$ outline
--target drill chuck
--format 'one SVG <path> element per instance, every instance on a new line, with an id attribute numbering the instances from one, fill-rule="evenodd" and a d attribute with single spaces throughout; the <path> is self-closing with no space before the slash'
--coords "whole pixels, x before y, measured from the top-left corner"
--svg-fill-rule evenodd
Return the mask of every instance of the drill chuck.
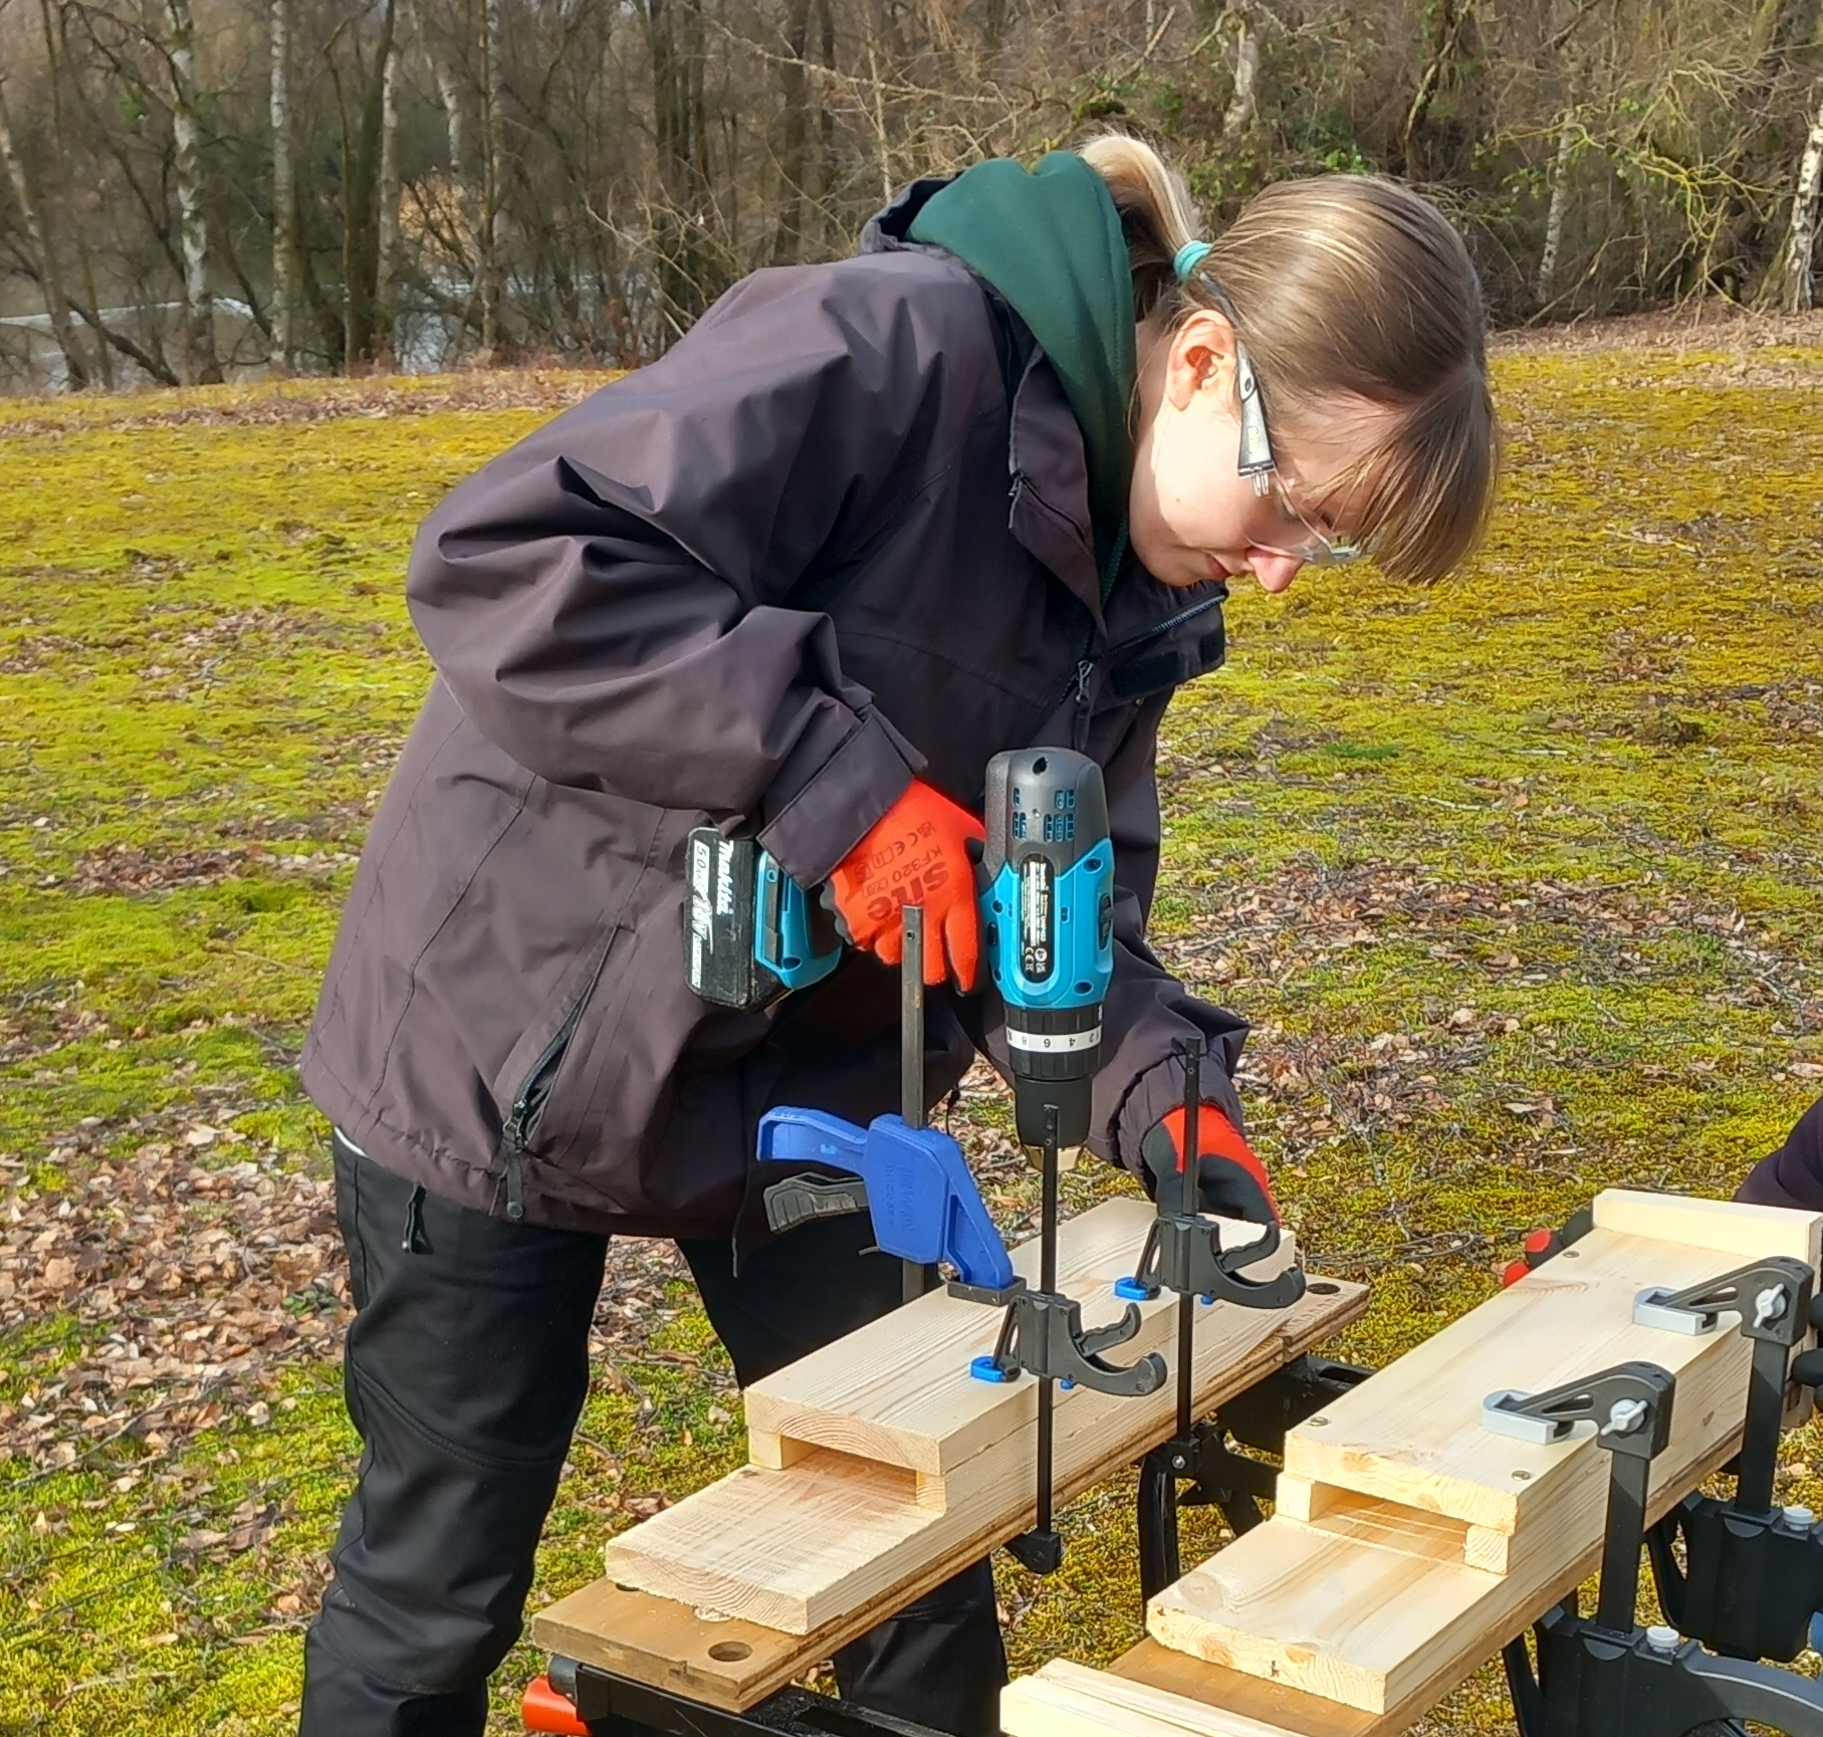
<path id="1" fill-rule="evenodd" d="M 1089 1132 L 1091 1084 L 1099 1063 L 1102 1005 L 1112 973 L 1113 859 L 1101 769 L 1085 756 L 1067 750 L 1040 748 L 996 755 L 987 771 L 983 919 L 994 982 L 1004 1007 L 1019 1137 L 1029 1147 L 1043 1143 L 1046 1108 L 1057 1109 L 1060 1145 L 1080 1145 Z"/>

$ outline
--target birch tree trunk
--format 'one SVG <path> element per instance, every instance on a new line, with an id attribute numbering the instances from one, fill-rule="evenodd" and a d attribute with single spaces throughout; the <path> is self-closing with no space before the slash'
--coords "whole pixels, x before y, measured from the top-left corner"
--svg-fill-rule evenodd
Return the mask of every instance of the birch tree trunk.
<path id="1" fill-rule="evenodd" d="M 52 139 L 64 194 L 64 208 L 70 212 L 76 252 L 84 288 L 91 306 L 96 305 L 93 265 L 86 227 L 70 199 L 70 166 L 73 160 L 66 121 L 64 101 L 64 59 L 58 26 L 53 16 L 51 0 L 40 0 L 40 20 L 44 39 L 52 120 Z M 94 334 L 92 364 L 104 389 L 113 390 L 114 376 L 109 343 Z M 55 269 L 57 235 L 47 228 L 46 247 Z M 75 298 L 60 290 L 61 298 L 71 310 L 77 306 Z"/>
<path id="2" fill-rule="evenodd" d="M 1229 10 L 1235 21 L 1236 33 L 1235 81 L 1230 103 L 1223 116 L 1222 133 L 1225 138 L 1235 138 L 1253 123 L 1257 113 L 1257 87 L 1261 56 L 1259 37 L 1246 0 L 1230 0 Z"/>
<path id="3" fill-rule="evenodd" d="M 1795 190 L 1785 258 L 1785 305 L 1790 312 L 1806 311 L 1813 305 L 1812 283 L 1820 197 L 1823 192 L 1823 101 L 1820 102 L 1802 154 Z"/>
<path id="4" fill-rule="evenodd" d="M 294 370 L 296 353 L 293 319 L 297 238 L 297 216 L 291 131 L 289 42 L 290 0 L 270 0 L 270 96 L 269 113 L 273 159 L 272 362 L 276 372 L 288 373 Z"/>
<path id="5" fill-rule="evenodd" d="M 44 217 L 23 158 L 18 152 L 4 96 L 0 93 L 0 151 L 26 228 L 27 240 L 54 338 L 63 355 L 68 379 L 74 389 L 88 384 L 87 371 L 75 336 Z"/>
<path id="6" fill-rule="evenodd" d="M 476 203 L 469 167 L 471 154 L 466 110 L 462 100 L 462 90 L 450 60 L 437 54 L 432 34 L 418 32 L 430 61 L 444 113 L 450 157 L 450 172 L 457 196 L 458 212 L 462 229 L 461 242 L 468 255 L 466 265 L 472 274 L 474 238 L 477 226 Z M 416 8 L 407 7 L 406 29 L 413 29 Z"/>
<path id="7" fill-rule="evenodd" d="M 467 328 L 478 301 L 479 264 L 477 259 L 478 201 L 470 169 L 472 151 L 463 88 L 449 59 L 438 52 L 438 38 L 435 28 L 427 30 L 413 0 L 405 0 L 400 9 L 404 32 L 416 35 L 431 66 L 444 116 L 449 153 L 450 179 L 455 196 L 456 242 L 461 270 L 470 283 L 455 340 L 458 352 L 465 342 Z"/>
<path id="8" fill-rule="evenodd" d="M 398 94 L 402 48 L 400 36 L 406 21 L 400 17 L 386 33 L 386 53 L 382 71 L 382 108 L 373 325 L 376 352 L 383 363 L 390 368 L 394 359 L 396 308 L 396 284 L 400 236 L 399 221 L 401 182 L 398 148 L 399 105 Z"/>
<path id="9" fill-rule="evenodd" d="M 1550 180 L 1550 192 L 1543 245 L 1535 285 L 1535 299 L 1541 306 L 1550 300 L 1560 251 L 1568 198 L 1569 175 L 1578 129 L 1575 117 L 1567 114 L 1561 123 Z"/>
<path id="10" fill-rule="evenodd" d="M 184 265 L 185 340 L 190 378 L 205 383 L 219 383 L 222 377 L 214 346 L 212 297 L 208 282 L 208 244 L 203 199 L 200 147 L 201 130 L 196 105 L 194 26 L 189 0 L 165 0 L 171 31 L 169 58 L 173 89 L 174 168 L 180 211 L 181 248 Z"/>
<path id="11" fill-rule="evenodd" d="M 482 74 L 482 200 L 478 246 L 481 275 L 482 346 L 487 365 L 498 361 L 501 342 L 500 309 L 502 288 L 498 244 L 498 225 L 501 173 L 501 61 L 500 0 L 481 0 L 483 29 L 481 34 Z"/>

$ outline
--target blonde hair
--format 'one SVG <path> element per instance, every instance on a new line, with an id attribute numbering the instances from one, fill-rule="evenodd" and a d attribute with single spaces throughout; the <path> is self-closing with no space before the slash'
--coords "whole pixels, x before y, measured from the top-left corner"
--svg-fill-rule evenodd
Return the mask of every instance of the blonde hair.
<path id="1" fill-rule="evenodd" d="M 1365 485 L 1351 528 L 1373 541 L 1375 562 L 1389 575 L 1430 582 L 1460 564 L 1485 534 L 1499 469 L 1502 436 L 1486 378 L 1485 319 L 1479 280 L 1461 237 L 1435 206 L 1407 187 L 1377 176 L 1332 174 L 1275 183 L 1256 194 L 1222 235 L 1204 238 L 1187 186 L 1150 146 L 1128 135 L 1106 133 L 1079 148 L 1112 193 L 1129 247 L 1138 319 L 1157 317 L 1169 331 L 1198 309 L 1217 309 L 1216 298 L 1196 277 L 1180 283 L 1173 262 L 1184 243 L 1207 238 L 1213 245 L 1201 268 L 1226 293 L 1258 375 L 1269 422 L 1299 424 L 1328 396 L 1349 395 L 1404 411 L 1393 435 L 1346 469 L 1325 495 L 1332 502 Z"/>

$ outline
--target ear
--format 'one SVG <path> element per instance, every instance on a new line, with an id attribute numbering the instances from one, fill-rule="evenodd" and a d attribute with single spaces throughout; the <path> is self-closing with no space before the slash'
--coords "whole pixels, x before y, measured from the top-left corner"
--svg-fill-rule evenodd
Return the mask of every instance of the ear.
<path id="1" fill-rule="evenodd" d="M 1230 394 L 1233 387 L 1236 347 L 1235 332 L 1226 317 L 1217 310 L 1200 308 L 1191 313 L 1172 334 L 1167 354 L 1164 385 L 1165 395 L 1176 410 L 1185 410 L 1199 390 Z"/>

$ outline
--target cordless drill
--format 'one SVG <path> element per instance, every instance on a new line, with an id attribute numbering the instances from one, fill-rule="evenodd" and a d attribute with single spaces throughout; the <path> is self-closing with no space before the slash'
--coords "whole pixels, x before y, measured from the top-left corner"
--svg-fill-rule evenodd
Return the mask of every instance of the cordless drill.
<path id="1" fill-rule="evenodd" d="M 1004 1006 L 1019 1140 L 1030 1149 L 1045 1143 L 1047 1107 L 1057 1110 L 1056 1141 L 1065 1148 L 1082 1145 L 1089 1132 L 1092 1081 L 1099 1062 L 1102 1006 L 1112 974 L 1113 862 L 1102 773 L 1097 763 L 1071 750 L 1043 747 L 997 754 L 989 763 L 986 782 L 984 867 L 988 883 L 981 897 L 981 921 L 994 984 Z"/>
<path id="2" fill-rule="evenodd" d="M 1102 1005 L 1112 977 L 1113 857 L 1102 774 L 1095 762 L 1067 749 L 1035 748 L 997 755 L 988 763 L 981 919 L 994 982 L 1003 1003 L 1019 1140 L 1040 1159 L 1042 1191 L 1039 1284 L 1013 1293 L 996 1351 L 973 1370 L 982 1379 L 1008 1380 L 1025 1370 L 1037 1376 L 1035 1526 L 1007 1546 L 1034 1573 L 1054 1573 L 1063 1560 L 1063 1542 L 1053 1523 L 1055 1386 L 1058 1380 L 1135 1396 L 1156 1390 L 1166 1377 L 1162 1360 L 1153 1355 L 1124 1370 L 1105 1363 L 1099 1352 L 1131 1339 L 1141 1326 L 1136 1304 L 1115 1327 L 1083 1332 L 1079 1303 L 1057 1290 L 1060 1150 L 1081 1145 L 1090 1133 L 1092 1086 L 1100 1055 Z"/>

